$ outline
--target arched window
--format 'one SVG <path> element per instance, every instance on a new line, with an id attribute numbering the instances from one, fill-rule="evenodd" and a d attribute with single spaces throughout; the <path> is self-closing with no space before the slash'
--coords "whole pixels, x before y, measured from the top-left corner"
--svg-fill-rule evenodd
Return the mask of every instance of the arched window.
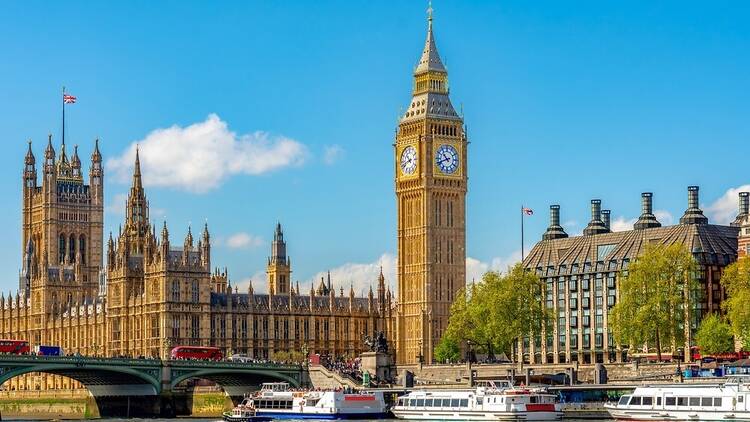
<path id="1" fill-rule="evenodd" d="M 79 240 L 79 249 L 81 257 L 81 264 L 86 264 L 86 242 L 85 237 L 84 235 L 80 235 Z"/>
<path id="2" fill-rule="evenodd" d="M 200 295 L 199 289 L 199 285 L 198 280 L 193 279 L 195 280 L 192 280 L 192 302 L 194 303 L 198 303 L 199 301 L 199 293 Z"/>
<path id="3" fill-rule="evenodd" d="M 66 251 L 66 237 L 64 234 L 60 234 L 59 239 L 59 263 L 63 263 L 65 259 Z"/>
<path id="4" fill-rule="evenodd" d="M 71 234 L 69 240 L 69 245 L 68 243 L 69 249 L 69 260 L 71 263 L 75 262 L 76 250 L 75 245 L 76 247 L 76 238 L 74 234 Z"/>
<path id="5" fill-rule="evenodd" d="M 172 301 L 175 302 L 179 302 L 180 300 L 180 290 L 179 281 L 175 280 L 172 283 Z"/>

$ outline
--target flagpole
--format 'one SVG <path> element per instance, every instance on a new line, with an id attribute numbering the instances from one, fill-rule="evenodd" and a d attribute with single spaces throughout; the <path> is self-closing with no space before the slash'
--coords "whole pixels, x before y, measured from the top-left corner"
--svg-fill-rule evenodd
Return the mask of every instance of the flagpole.
<path id="1" fill-rule="evenodd" d="M 521 257 L 521 261 L 523 264 L 524 256 L 524 208 L 522 204 L 521 209 Z"/>
<path id="2" fill-rule="evenodd" d="M 65 88 L 63 85 L 62 92 L 62 139 L 62 143 L 64 146 L 65 128 Z"/>

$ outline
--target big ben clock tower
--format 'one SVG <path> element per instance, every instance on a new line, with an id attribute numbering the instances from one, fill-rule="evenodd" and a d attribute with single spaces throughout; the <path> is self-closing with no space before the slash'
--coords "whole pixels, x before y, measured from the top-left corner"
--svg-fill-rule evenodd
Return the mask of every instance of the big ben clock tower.
<path id="1" fill-rule="evenodd" d="M 414 84 L 411 102 L 400 120 L 395 142 L 395 181 L 398 217 L 398 301 L 396 337 L 396 355 L 398 364 L 416 363 L 421 359 L 429 363 L 433 358 L 433 350 L 447 326 L 450 307 L 458 290 L 465 286 L 465 198 L 467 190 L 467 143 L 462 117 L 457 114 L 450 101 L 446 68 L 439 57 L 432 30 L 432 8 L 428 12 L 428 31 L 424 50 L 414 73 Z"/>

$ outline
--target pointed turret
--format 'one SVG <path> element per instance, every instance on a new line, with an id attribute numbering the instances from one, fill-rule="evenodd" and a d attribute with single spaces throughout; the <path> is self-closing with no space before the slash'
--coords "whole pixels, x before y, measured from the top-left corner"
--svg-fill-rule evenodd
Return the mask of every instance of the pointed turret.
<path id="1" fill-rule="evenodd" d="M 192 250 L 193 246 L 193 238 L 191 230 L 191 225 L 190 227 L 189 225 L 187 234 L 185 238 L 184 245 L 184 246 L 187 251 Z"/>
<path id="2" fill-rule="evenodd" d="M 32 150 L 32 142 L 29 138 L 28 143 L 28 148 L 27 153 L 25 157 L 24 164 L 24 173 L 23 177 L 24 181 L 24 189 L 31 189 L 36 187 L 36 180 L 37 182 L 35 163 L 35 157 Z"/>
<path id="3" fill-rule="evenodd" d="M 74 150 L 73 154 L 71 158 L 71 174 L 73 178 L 80 179 L 81 177 L 81 162 L 78 153 L 78 144 L 74 145 Z"/>
<path id="4" fill-rule="evenodd" d="M 99 150 L 99 141 L 98 137 L 95 141 L 95 145 L 94 150 L 91 156 L 91 164 L 89 172 L 89 181 L 92 191 L 92 197 L 95 204 L 100 206 L 104 204 L 103 183 L 103 179 L 102 156 Z"/>
<path id="5" fill-rule="evenodd" d="M 132 187 L 135 188 L 142 188 L 142 181 L 140 164 L 139 153 L 139 148 L 140 147 L 136 146 L 136 154 L 135 158 L 133 178 Z"/>

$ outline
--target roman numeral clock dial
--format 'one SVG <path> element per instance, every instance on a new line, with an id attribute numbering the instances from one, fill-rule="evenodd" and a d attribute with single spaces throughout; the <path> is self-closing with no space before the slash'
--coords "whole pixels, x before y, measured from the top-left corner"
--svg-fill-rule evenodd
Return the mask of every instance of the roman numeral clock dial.
<path id="1" fill-rule="evenodd" d="M 455 173 L 459 165 L 459 156 L 456 148 L 448 144 L 444 144 L 438 148 L 435 154 L 435 164 L 442 173 L 451 175 Z"/>
<path id="2" fill-rule="evenodd" d="M 409 146 L 404 148 L 401 154 L 400 161 L 400 166 L 403 174 L 408 175 L 412 175 L 416 171 L 417 165 L 417 151 L 413 146 Z"/>

